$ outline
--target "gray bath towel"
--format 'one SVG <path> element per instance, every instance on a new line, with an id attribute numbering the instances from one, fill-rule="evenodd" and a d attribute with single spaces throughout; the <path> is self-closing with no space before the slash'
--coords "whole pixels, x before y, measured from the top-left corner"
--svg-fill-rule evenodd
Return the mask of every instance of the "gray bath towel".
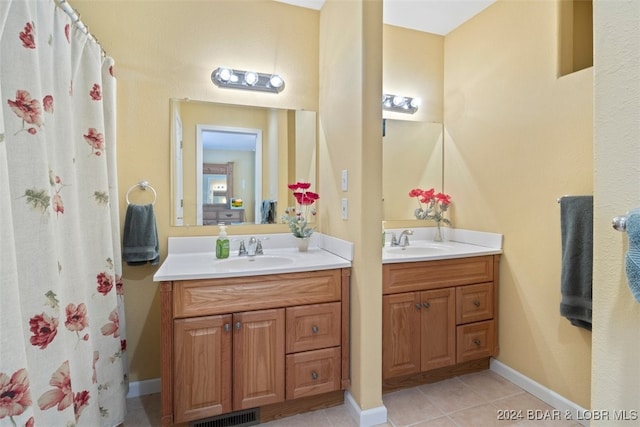
<path id="1" fill-rule="evenodd" d="M 272 224 L 276 223 L 276 210 L 277 202 L 272 200 L 263 200 L 261 208 L 261 217 L 262 215 L 261 224 Z"/>
<path id="2" fill-rule="evenodd" d="M 560 200 L 561 216 L 562 257 L 561 288 L 562 299 L 560 306 L 560 314 L 565 317 L 575 326 L 590 330 L 592 329 L 592 280 L 593 258 L 593 196 L 565 196 Z"/>
<path id="3" fill-rule="evenodd" d="M 142 205 L 130 204 L 127 208 L 125 219 L 123 238 L 123 259 L 129 265 L 142 265 L 149 262 L 153 265 L 159 264 L 159 246 L 156 223 L 155 217 L 152 204 Z"/>

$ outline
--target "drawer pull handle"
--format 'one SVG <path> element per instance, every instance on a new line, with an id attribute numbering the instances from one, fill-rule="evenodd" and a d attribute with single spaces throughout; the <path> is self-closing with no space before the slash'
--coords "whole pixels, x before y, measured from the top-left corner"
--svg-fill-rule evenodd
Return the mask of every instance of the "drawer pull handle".
<path id="1" fill-rule="evenodd" d="M 241 328 L 241 322 L 237 322 L 235 325 L 236 330 L 240 330 Z"/>
<path id="2" fill-rule="evenodd" d="M 317 325 L 313 325 L 311 329 L 313 334 L 317 334 L 319 331 L 319 329 Z"/>
<path id="3" fill-rule="evenodd" d="M 317 372 L 313 371 L 312 370 L 311 377 L 313 380 L 317 380 L 319 376 Z"/>
<path id="4" fill-rule="evenodd" d="M 481 304 L 480 301 L 476 300 L 472 303 L 477 307 L 480 307 Z"/>
<path id="5" fill-rule="evenodd" d="M 225 332 L 229 332 L 231 329 L 231 325 L 228 323 L 227 322 L 224 326 L 224 330 Z"/>
<path id="6" fill-rule="evenodd" d="M 427 309 L 430 308 L 430 304 L 429 302 L 425 302 L 424 304 L 423 302 L 423 306 Z"/>
<path id="7" fill-rule="evenodd" d="M 481 344 L 481 343 L 480 339 L 477 339 L 477 338 L 473 340 L 473 342 L 476 346 L 480 346 Z"/>
<path id="8" fill-rule="evenodd" d="M 420 310 L 421 306 L 418 302 L 417 304 L 415 304 L 416 309 L 419 310 Z"/>

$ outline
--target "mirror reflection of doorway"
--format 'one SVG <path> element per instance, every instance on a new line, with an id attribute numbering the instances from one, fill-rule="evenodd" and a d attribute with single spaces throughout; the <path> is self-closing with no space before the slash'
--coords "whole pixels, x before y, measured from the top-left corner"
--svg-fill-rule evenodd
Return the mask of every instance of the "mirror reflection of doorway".
<path id="1" fill-rule="evenodd" d="M 197 125 L 197 149 L 196 153 L 197 163 L 196 173 L 197 205 L 197 225 L 219 224 L 223 222 L 227 224 L 250 222 L 256 222 L 256 218 L 260 218 L 260 210 L 262 195 L 262 131 L 258 129 L 224 127 L 211 125 Z M 215 168 L 207 170 L 207 165 L 232 165 L 228 173 L 224 168 L 220 169 Z"/>
<path id="2" fill-rule="evenodd" d="M 222 174 L 214 174 L 206 178 L 206 184 L 207 197 L 206 204 L 227 204 L 227 176 Z"/>

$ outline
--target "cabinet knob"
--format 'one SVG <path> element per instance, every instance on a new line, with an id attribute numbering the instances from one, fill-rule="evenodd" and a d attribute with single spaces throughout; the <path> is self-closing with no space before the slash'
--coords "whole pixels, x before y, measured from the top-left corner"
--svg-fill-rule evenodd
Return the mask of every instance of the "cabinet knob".
<path id="1" fill-rule="evenodd" d="M 424 301 L 423 306 L 428 309 L 429 307 L 430 309 L 430 304 L 429 302 L 425 302 Z"/>
<path id="2" fill-rule="evenodd" d="M 311 329 L 313 334 L 317 334 L 319 331 L 319 327 L 317 325 L 313 325 Z"/>
<path id="3" fill-rule="evenodd" d="M 227 322 L 224 326 L 224 330 L 225 332 L 229 332 L 231 329 L 231 325 L 228 323 Z"/>
<path id="4" fill-rule="evenodd" d="M 473 342 L 476 346 L 480 346 L 481 344 L 481 343 L 480 339 L 477 339 L 477 338 L 473 340 Z"/>
<path id="5" fill-rule="evenodd" d="M 415 304 L 416 309 L 419 310 L 420 310 L 421 306 L 418 302 L 417 304 Z"/>
<path id="6" fill-rule="evenodd" d="M 312 370 L 311 377 L 314 380 L 318 379 L 319 376 L 317 372 L 313 371 Z"/>
<path id="7" fill-rule="evenodd" d="M 236 330 L 240 330 L 241 328 L 241 322 L 237 322 L 235 325 Z"/>
<path id="8" fill-rule="evenodd" d="M 476 300 L 473 302 L 474 306 L 479 307 L 480 307 L 481 304 L 479 300 Z"/>

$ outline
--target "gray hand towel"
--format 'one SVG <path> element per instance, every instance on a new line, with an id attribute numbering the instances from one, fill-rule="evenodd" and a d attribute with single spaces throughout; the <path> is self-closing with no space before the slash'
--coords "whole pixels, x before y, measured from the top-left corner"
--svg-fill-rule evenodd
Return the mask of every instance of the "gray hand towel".
<path id="1" fill-rule="evenodd" d="M 572 325 L 589 330 L 592 330 L 592 291 L 593 247 L 593 196 L 565 196 L 560 200 L 561 216 L 562 258 L 561 287 L 562 300 L 560 306 L 560 314 L 568 319 Z"/>
<path id="2" fill-rule="evenodd" d="M 264 224 L 272 224 L 276 223 L 276 210 L 277 202 L 272 200 L 263 200 L 261 208 L 261 214 L 262 218 L 261 223 Z"/>
<path id="3" fill-rule="evenodd" d="M 159 264 L 159 246 L 156 223 L 155 217 L 152 204 L 144 205 L 129 204 L 127 208 L 125 219 L 123 241 L 123 250 L 122 255 L 127 264 L 132 266 L 145 264 L 149 262 L 153 265 Z"/>

